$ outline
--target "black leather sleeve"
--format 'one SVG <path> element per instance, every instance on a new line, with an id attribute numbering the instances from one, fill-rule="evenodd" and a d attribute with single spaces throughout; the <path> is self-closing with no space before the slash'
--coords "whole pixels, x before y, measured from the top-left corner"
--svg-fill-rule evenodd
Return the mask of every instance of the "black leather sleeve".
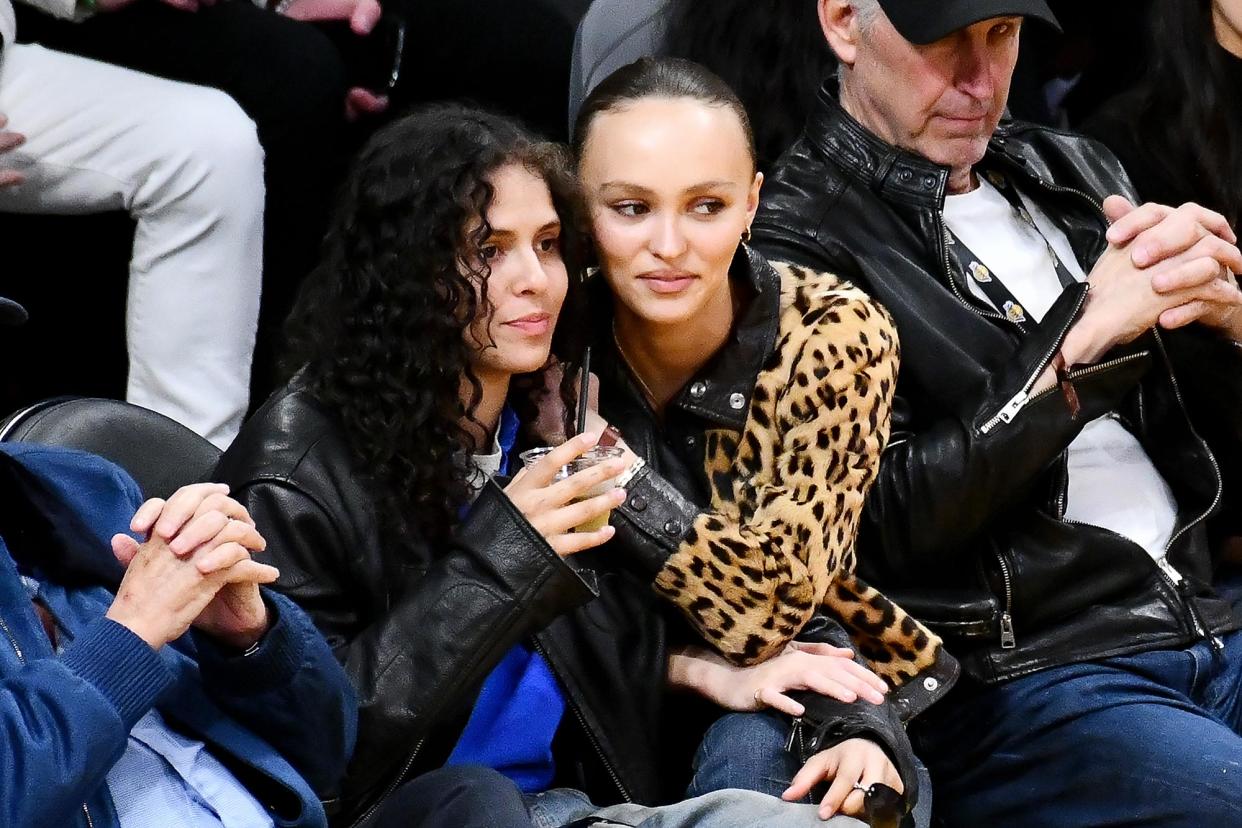
<path id="1" fill-rule="evenodd" d="M 1024 339 L 1003 369 L 992 375 L 987 383 L 959 401 L 953 415 L 930 422 L 916 417 L 899 381 L 888 448 L 882 458 L 879 476 L 867 499 L 860 534 L 865 538 L 867 565 L 907 576 L 938 566 L 942 555 L 971 548 L 967 542 L 1026 493 L 1037 478 L 1068 446 L 1088 422 L 1118 407 L 1150 367 L 1153 358 L 1136 348 L 1132 360 L 1086 375 L 1074 384 L 1082 407 L 1075 419 L 1058 389 L 1036 395 L 1008 422 L 998 422 L 984 429 L 1050 360 L 1081 311 L 1089 286 L 1081 284 L 1068 288 L 1045 315 L 1037 331 Z M 762 229 L 762 250 L 770 259 L 791 261 L 821 270 L 840 270 L 849 278 L 851 264 L 807 239 L 766 223 Z"/>
<path id="2" fill-rule="evenodd" d="M 283 573 L 276 587 L 304 607 L 328 640 L 355 687 L 360 702 L 358 742 L 345 784 L 346 802 L 372 798 L 398 775 L 422 739 L 447 717 L 467 712 L 484 678 L 511 646 L 560 614 L 593 598 L 593 589 L 550 548 L 493 481 L 483 491 L 449 547 L 423 570 L 408 569 L 404 581 L 389 589 L 393 602 L 387 612 L 374 619 L 359 618 L 357 584 L 350 581 L 351 560 L 360 553 L 346 529 L 348 518 L 299 489 L 274 480 L 249 483 L 233 495 L 245 505 L 268 542 L 267 554 Z"/>
<path id="3" fill-rule="evenodd" d="M 1209 445 L 1219 465 L 1224 481 L 1224 504 L 1213 522 L 1213 530 L 1217 537 L 1242 537 L 1242 415 L 1242 346 L 1198 325 L 1162 333 L 1191 423 L 1196 431 Z"/>
<path id="4" fill-rule="evenodd" d="M 626 502 L 613 513 L 617 547 L 624 549 L 630 560 L 646 577 L 654 579 L 667 560 L 678 548 L 701 510 L 678 492 L 674 486 L 662 478 L 649 466 L 645 466 L 626 485 Z"/>
<path id="5" fill-rule="evenodd" d="M 1078 369 L 1074 387 L 1082 408 L 1075 418 L 1057 387 L 1035 395 L 1007 422 L 996 418 L 1057 350 L 1087 288 L 1083 284 L 1067 290 L 1046 315 L 1040 329 L 1022 342 L 1004 369 L 992 375 L 985 386 L 959 404 L 958 415 L 916 427 L 908 403 L 899 396 L 894 411 L 892 435 L 864 513 L 864 531 L 871 537 L 868 556 L 878 555 L 890 572 L 914 572 L 936 566 L 939 556 L 969 547 L 968 542 L 1028 493 L 1039 476 L 1071 444 L 1086 423 L 1117 408 L 1153 363 L 1150 352 L 1138 349 L 1110 368 L 1108 357 L 1095 372 Z"/>
<path id="6" fill-rule="evenodd" d="M 914 751 L 906 734 L 898 708 L 888 698 L 883 704 L 877 705 L 863 699 L 850 703 L 808 691 L 788 693 L 806 709 L 800 721 L 794 723 L 789 748 L 803 764 L 813 755 L 849 739 L 860 738 L 875 742 L 883 749 L 895 766 L 902 780 L 906 802 L 912 806 L 918 795 L 918 779 Z M 822 615 L 816 617 L 800 635 L 799 640 L 827 643 L 842 647 L 855 648 L 847 634 L 838 623 Z M 857 654 L 854 660 L 866 667 L 865 661 Z"/>

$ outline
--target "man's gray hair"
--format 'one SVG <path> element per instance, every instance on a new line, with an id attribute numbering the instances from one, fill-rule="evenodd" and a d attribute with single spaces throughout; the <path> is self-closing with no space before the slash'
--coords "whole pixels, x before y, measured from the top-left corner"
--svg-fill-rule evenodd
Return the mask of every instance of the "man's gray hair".
<path id="1" fill-rule="evenodd" d="M 864 31 L 870 28 L 879 17 L 883 15 L 883 10 L 878 0 L 851 0 L 851 4 L 855 12 L 859 19 L 859 26 L 860 30 Z"/>
<path id="2" fill-rule="evenodd" d="M 884 14 L 879 0 L 849 0 L 851 5 L 858 20 L 858 28 L 860 33 L 865 35 L 868 31 Z M 847 68 L 843 63 L 838 62 L 837 71 L 838 84 L 844 82 Z"/>

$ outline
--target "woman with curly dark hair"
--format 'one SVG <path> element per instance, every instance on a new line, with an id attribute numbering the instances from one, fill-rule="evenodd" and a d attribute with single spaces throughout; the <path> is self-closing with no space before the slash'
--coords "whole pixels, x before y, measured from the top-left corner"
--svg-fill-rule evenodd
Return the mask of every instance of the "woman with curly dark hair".
<path id="1" fill-rule="evenodd" d="M 247 424 L 216 473 L 268 531 L 268 551 L 283 575 L 276 586 L 309 611 L 346 667 L 361 698 L 359 739 L 342 794 L 344 824 L 369 811 L 415 771 L 454 761 L 492 766 L 535 788 L 551 780 L 551 740 L 566 705 L 544 656 L 522 642 L 554 618 L 594 596 L 592 588 L 563 558 L 609 539 L 612 528 L 576 533 L 572 528 L 604 514 L 619 502 L 619 489 L 582 500 L 584 492 L 619 473 L 617 460 L 556 481 L 558 470 L 594 444 L 591 434 L 567 443 L 503 488 L 491 478 L 505 472 L 518 427 L 523 375 L 544 368 L 563 301 L 572 284 L 561 250 L 562 227 L 570 223 L 573 190 L 560 149 L 539 141 L 509 120 L 458 106 L 439 106 L 393 123 L 373 136 L 349 177 L 318 268 L 308 282 L 290 323 L 292 377 Z M 517 714 L 528 724 L 524 732 L 494 739 L 492 731 Z"/>

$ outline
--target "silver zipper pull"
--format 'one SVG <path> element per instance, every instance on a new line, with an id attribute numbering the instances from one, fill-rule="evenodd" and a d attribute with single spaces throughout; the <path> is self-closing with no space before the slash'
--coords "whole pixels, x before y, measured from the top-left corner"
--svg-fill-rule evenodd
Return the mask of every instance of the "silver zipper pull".
<path id="1" fill-rule="evenodd" d="M 1016 639 L 1011 614 L 1007 611 L 1002 613 L 1000 621 L 1001 627 L 1001 645 L 1003 649 L 1011 649 L 1016 648 Z"/>
<path id="2" fill-rule="evenodd" d="M 1030 397 L 1028 391 L 1021 391 L 1010 399 L 1000 411 L 983 425 L 980 430 L 983 434 L 987 434 L 1002 422 L 1007 424 L 1011 422 L 1028 402 Z"/>
<path id="3" fill-rule="evenodd" d="M 1163 555 L 1156 561 L 1158 567 L 1169 579 L 1175 586 L 1180 585 L 1183 579 L 1179 572 L 1168 562 L 1167 555 Z"/>
<path id="4" fill-rule="evenodd" d="M 1029 393 L 1025 391 L 1021 391 L 1011 399 L 998 414 L 999 418 L 1006 423 L 1010 423 L 1025 406 L 1029 400 Z"/>
<path id="5" fill-rule="evenodd" d="M 787 740 L 784 747 L 785 752 L 791 752 L 803 721 L 801 717 L 794 717 L 792 722 Z"/>

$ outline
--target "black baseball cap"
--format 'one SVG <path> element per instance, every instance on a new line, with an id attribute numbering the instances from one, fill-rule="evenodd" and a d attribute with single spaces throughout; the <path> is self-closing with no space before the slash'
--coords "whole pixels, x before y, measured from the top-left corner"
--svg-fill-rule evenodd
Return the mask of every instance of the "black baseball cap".
<path id="1" fill-rule="evenodd" d="M 16 302 L 0 295 L 0 326 L 13 326 L 22 324 L 27 320 L 28 316 L 27 312 L 23 306 Z"/>
<path id="2" fill-rule="evenodd" d="M 1039 20 L 1060 31 L 1060 25 L 1045 0 L 879 0 L 880 5 L 895 28 L 909 42 L 922 45 L 932 43 L 956 31 L 981 21 L 997 17 L 1018 16 Z"/>

